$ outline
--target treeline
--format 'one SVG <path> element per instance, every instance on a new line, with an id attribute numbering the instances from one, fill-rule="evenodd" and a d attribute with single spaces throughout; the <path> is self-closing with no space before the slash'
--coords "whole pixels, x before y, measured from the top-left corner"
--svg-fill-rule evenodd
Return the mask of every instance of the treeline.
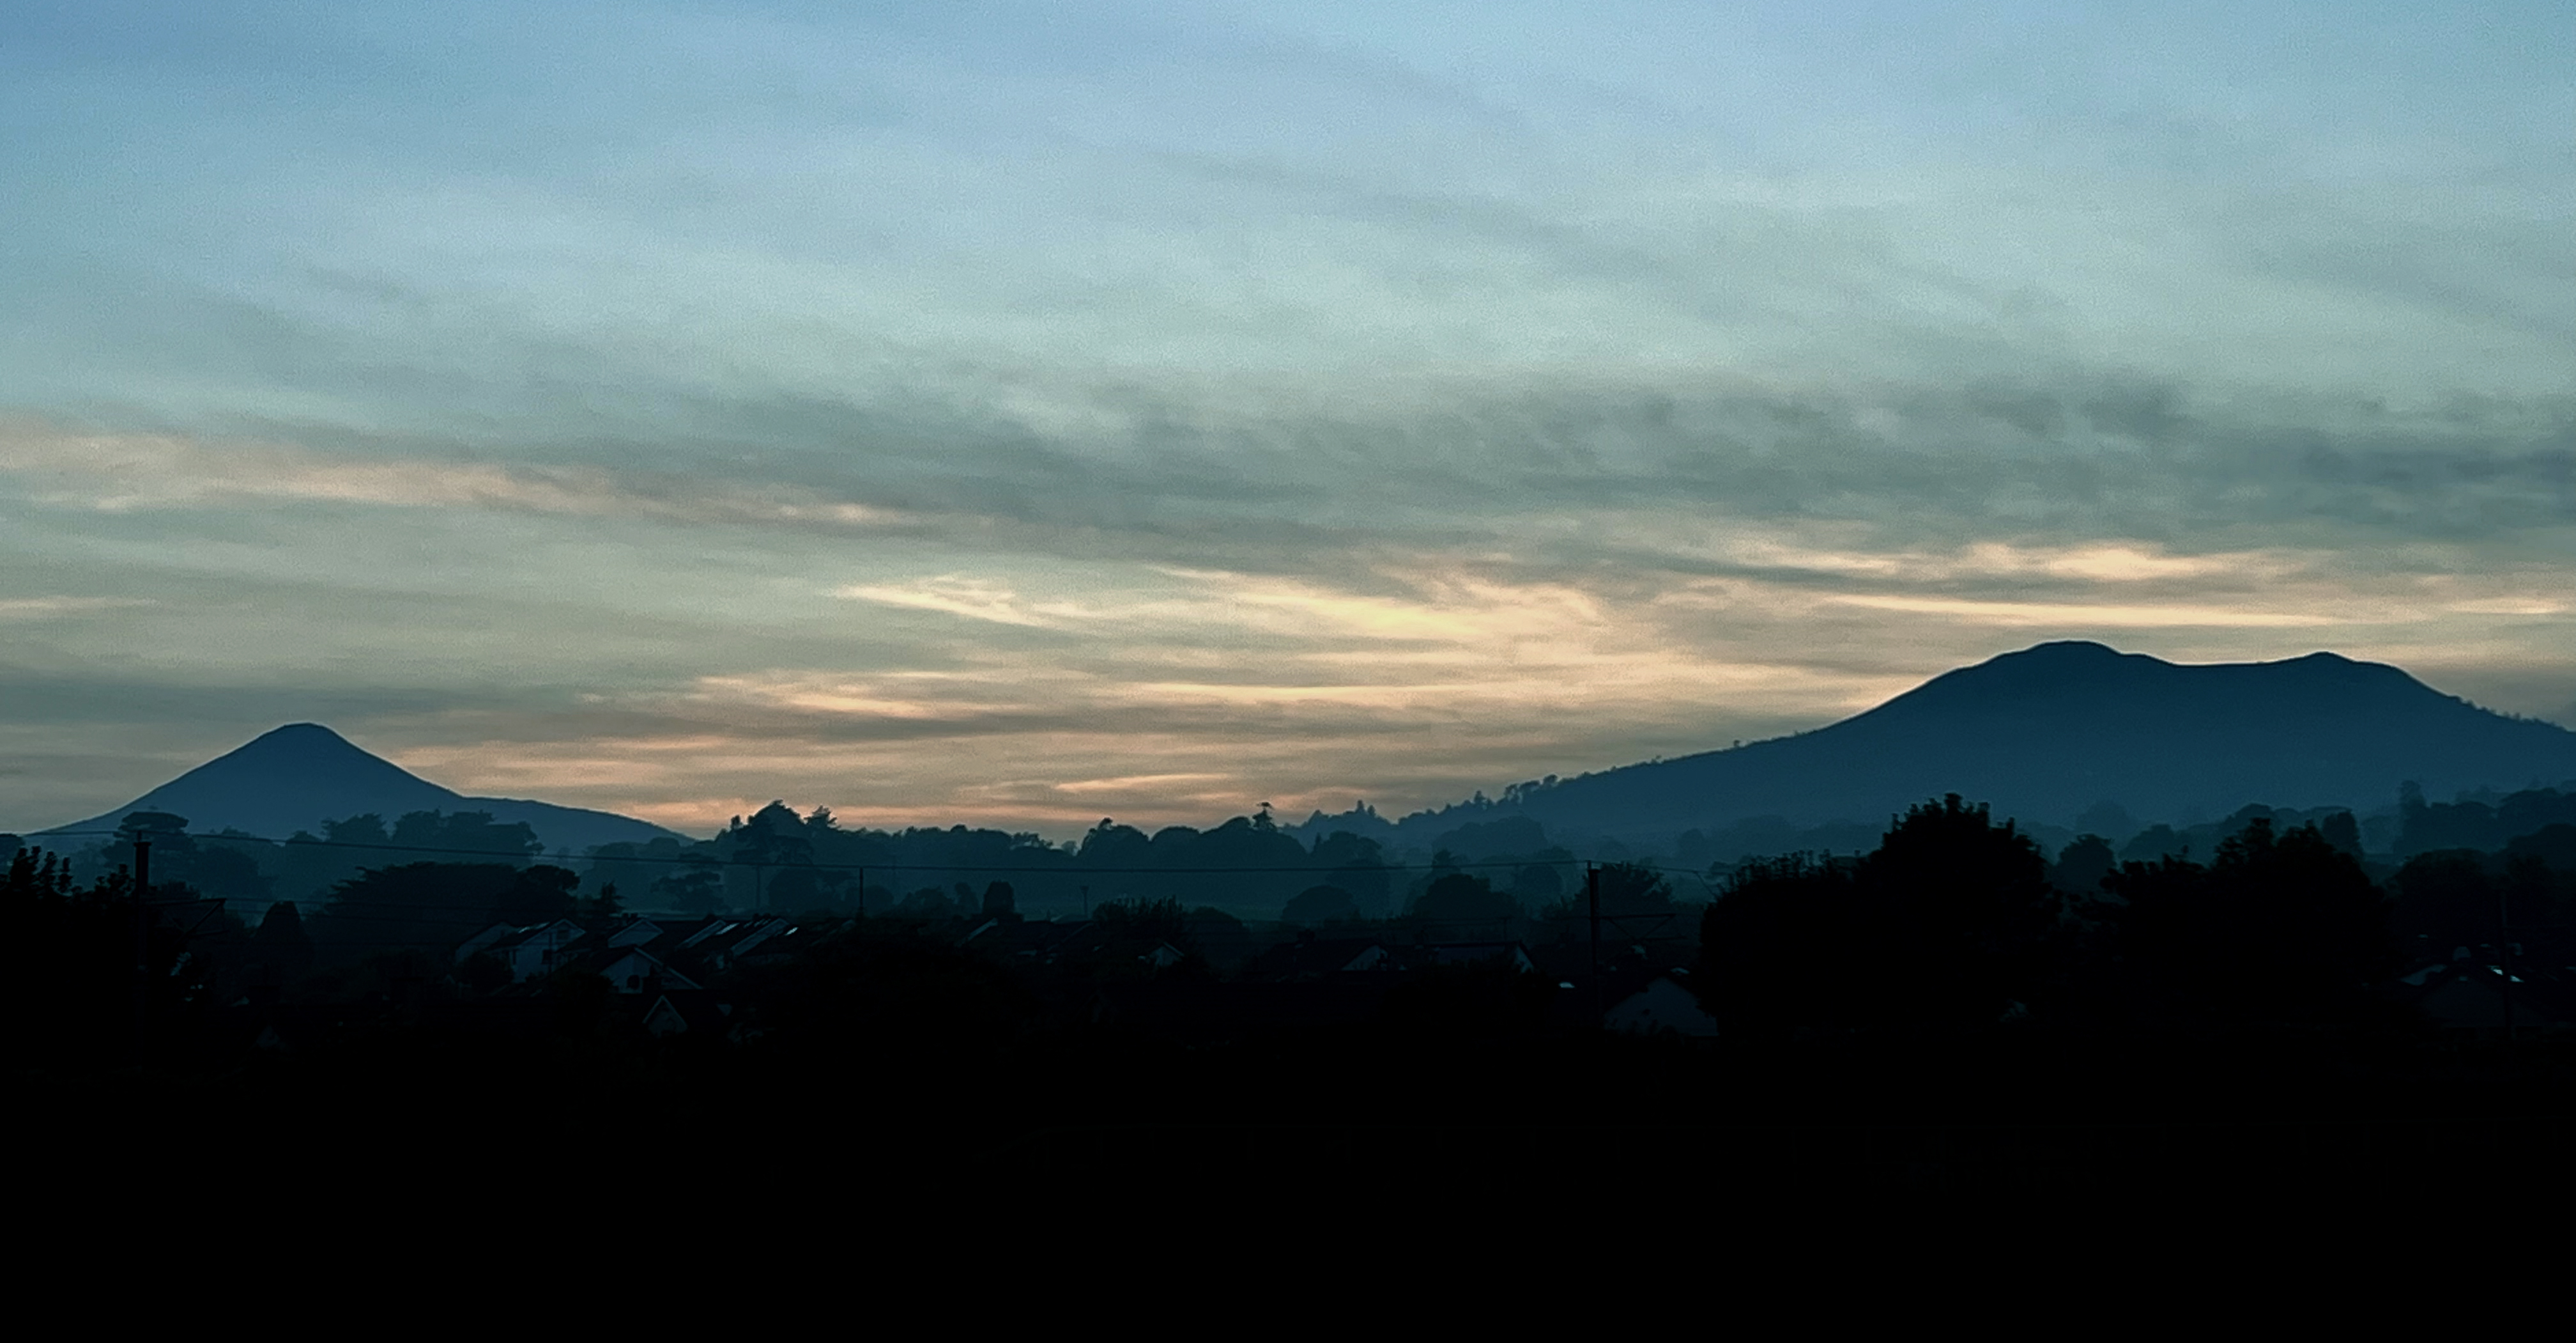
<path id="1" fill-rule="evenodd" d="M 2052 854 L 2028 833 L 1955 796 L 1912 808 L 1861 855 L 1789 853 L 1707 873 L 1708 902 L 1679 897 L 1668 874 L 1636 864 L 1604 865 L 1592 879 L 1615 956 L 1655 943 L 1641 970 L 1689 965 L 1693 991 L 1722 1028 L 1743 1033 L 1985 1027 L 2019 1021 L 2120 1029 L 2228 1022 L 2395 1022 L 2426 968 L 2465 963 L 2523 983 L 2544 1018 L 2576 984 L 2576 853 L 2555 821 L 2496 850 L 2436 849 L 2391 865 L 2359 852 L 2348 814 L 2283 826 L 2275 815 L 2252 816 L 2203 855 L 2116 849 L 2104 836 L 2083 835 Z M 1072 849 L 1006 841 L 978 851 L 979 832 L 851 833 L 778 807 L 731 828 L 710 849 L 761 854 L 769 902 L 801 923 L 800 949 L 884 937 L 961 947 L 996 920 L 1019 927 L 1029 886 L 1121 877 L 1116 893 L 1067 923 L 1088 937 L 996 935 L 981 946 L 1043 947 L 1048 963 L 1083 967 L 1073 978 L 1228 977 L 1304 929 L 1403 947 L 1475 943 L 1563 946 L 1589 938 L 1584 866 L 1551 849 L 1471 872 L 1445 851 L 1423 870 L 1389 867 L 1368 840 L 1303 846 L 1255 818 L 1212 832 L 1141 833 L 1105 823 Z M 171 816 L 137 813 L 125 837 L 151 843 L 152 879 L 136 944 L 134 874 L 122 868 L 83 882 L 63 858 L 26 848 L 12 855 L 7 889 L 14 926 L 36 930 L 45 970 L 30 993 L 96 1019 L 140 957 L 158 966 L 149 991 L 166 1011 L 250 1001 L 387 999 L 434 985 L 471 998 L 512 984 L 457 948 L 487 928 L 565 920 L 612 929 L 625 912 L 614 854 L 582 874 L 518 851 L 489 862 L 397 862 L 341 879 L 309 914 L 289 900 L 243 909 L 194 885 L 207 872 L 239 879 L 241 856 L 222 841 L 192 840 Z M 835 857 L 885 861 L 884 841 L 952 847 L 940 873 L 984 877 L 895 895 L 877 886 L 871 910 L 829 907 L 834 890 L 855 890 L 856 867 L 825 867 Z M 1256 927 L 1214 904 L 1142 889 L 1280 900 L 1288 927 Z M 705 869 L 637 864 L 636 883 L 661 900 Z M 448 833 L 499 843 L 509 829 L 469 820 Z M 1543 840 L 1516 827 L 1488 841 Z"/>
<path id="2" fill-rule="evenodd" d="M 2405 972 L 2472 958 L 2482 969 L 2518 954 L 2526 973 L 2492 975 L 2525 983 L 2536 1002 L 2564 998 L 2566 966 L 2575 959 L 2576 863 L 2525 851 L 2436 850 L 2392 868 L 2364 861 L 2347 816 L 2280 829 L 2271 816 L 2253 816 L 2201 858 L 2172 852 L 2122 858 L 2102 836 L 2081 836 L 2052 861 L 2031 837 L 1954 797 L 1910 810 L 1871 852 L 1855 857 L 1792 855 L 1739 865 L 1703 918 L 1700 995 L 1720 1022 L 1747 1031 L 1969 1027 L 2016 1019 L 2118 1029 L 2248 1022 L 2324 1024 L 2403 1020 L 2405 994 L 2388 992 Z"/>
<path id="3" fill-rule="evenodd" d="M 2338 839 L 2358 851 L 2398 859 L 2442 849 L 2501 850 L 2517 839 L 2557 826 L 2576 828 L 2576 780 L 2558 787 L 2534 787 L 2502 795 L 2491 789 L 2462 794 L 2451 803 L 2429 803 L 2416 783 L 2403 784 L 2390 805 L 2362 815 L 2339 805 L 2300 809 L 2252 803 L 2207 821 L 2141 819 L 2114 801 L 2096 802 L 2064 826 L 2023 821 L 2020 829 L 2053 851 L 2087 833 L 2107 839 L 2123 862 L 2190 853 L 2205 856 L 2255 818 L 2270 818 L 2282 831 L 2304 824 L 2338 827 Z M 1641 862 L 1696 871 L 1789 852 L 1857 854 L 1875 846 L 1885 826 L 1856 818 L 1811 823 L 1771 814 L 1681 830 L 1659 844 L 1596 836 L 1559 836 L 1559 841 L 1600 860 Z M 1537 847 L 1522 838 L 1539 830 L 1539 821 L 1516 810 L 1535 784 L 1517 786 L 1499 800 L 1483 797 L 1390 822 L 1364 803 L 1341 814 L 1314 813 L 1289 831 L 1309 840 L 1341 829 L 1375 838 L 1393 852 L 1405 845 L 1404 835 L 1436 834 L 1429 847 L 1482 858 L 1493 847 L 1515 852 Z"/>
<path id="4" fill-rule="evenodd" d="M 1363 808 L 1351 814 L 1354 830 L 1278 827 L 1265 809 L 1204 830 L 1179 825 L 1148 832 L 1105 819 L 1073 843 L 1053 844 L 1038 835 L 962 826 L 884 830 L 842 828 L 825 808 L 804 815 L 775 802 L 707 840 L 612 844 L 583 855 L 548 851 L 526 823 L 500 824 L 484 812 L 350 816 L 278 841 L 242 834 L 188 835 L 184 817 L 137 812 L 114 837 L 70 847 L 71 871 L 86 883 L 130 864 L 137 835 L 153 839 L 158 874 L 245 915 L 286 899 L 313 913 L 363 872 L 426 862 L 544 864 L 576 874 L 570 896 L 668 912 L 810 912 L 937 919 L 976 912 L 991 881 L 1010 881 L 1024 913 L 1071 917 L 1109 900 L 1166 900 L 1221 909 L 1240 919 L 1323 923 L 1393 918 L 1414 910 L 1434 882 L 1457 872 L 1479 877 L 1524 915 L 1539 915 L 1573 894 L 1584 860 L 1653 867 L 1670 875 L 1684 900 L 1701 899 L 1747 855 L 1866 853 L 1885 828 L 1851 821 L 1804 827 L 1774 816 L 1681 833 L 1661 852 L 1607 840 L 1560 842 L 1529 817 L 1470 807 L 1426 849 L 1394 847 L 1393 828 Z M 2576 792 L 2544 788 L 2430 804 L 2410 785 L 2391 812 L 2361 820 L 2339 807 L 2299 811 L 2254 804 L 2200 825 L 2143 824 L 2108 802 L 2081 817 L 2082 832 L 2109 844 L 2114 863 L 2209 857 L 2257 819 L 2282 832 L 2313 825 L 2336 847 L 2377 864 L 2443 850 L 2537 854 L 2562 869 L 2576 867 Z M 2076 842 L 2077 831 L 2022 827 L 2027 836 L 2054 851 Z M 0 835 L 0 853 L 19 842 Z"/>
<path id="5" fill-rule="evenodd" d="M 774 912 L 939 919 L 976 911 L 990 882 L 1009 881 L 1023 913 L 1073 916 L 1110 901 L 1176 901 L 1267 921 L 1297 900 L 1309 920 L 1391 917 L 1409 910 L 1434 882 L 1477 859 L 1441 851 L 1407 864 L 1370 838 L 1340 832 L 1305 843 L 1276 827 L 1266 810 L 1207 829 L 1170 826 L 1150 833 L 1105 818 L 1075 842 L 1055 845 L 1034 834 L 974 828 L 843 829 L 825 808 L 806 815 L 776 802 L 703 842 L 669 838 L 601 846 L 587 855 L 549 854 L 526 823 L 498 824 L 486 812 L 412 813 L 389 823 L 375 814 L 352 817 L 276 842 L 237 833 L 190 835 L 184 817 L 148 812 L 129 815 L 115 836 L 74 849 L 71 869 L 88 882 L 131 865 L 136 840 L 151 842 L 156 875 L 246 911 L 286 900 L 316 911 L 371 874 L 420 864 L 546 866 L 572 874 L 563 905 L 576 898 L 675 913 Z M 1580 863 L 1532 831 L 1526 853 L 1486 874 L 1487 883 L 1529 910 L 1563 898 Z"/>

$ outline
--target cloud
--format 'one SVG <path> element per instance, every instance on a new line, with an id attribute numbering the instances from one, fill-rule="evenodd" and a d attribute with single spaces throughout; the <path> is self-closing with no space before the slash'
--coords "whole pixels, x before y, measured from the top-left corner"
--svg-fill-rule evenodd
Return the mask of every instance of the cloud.
<path id="1" fill-rule="evenodd" d="M 913 12 L 624 14 L 472 5 L 429 23 L 387 11 L 193 13 L 180 42 L 73 15 L 14 48 L 0 193 L 19 203 L 0 284 L 0 557 L 23 588 L 1 605 L 0 741 L 58 765 L 88 733 L 143 769 L 291 718 L 339 716 L 477 789 L 546 793 L 702 825 L 789 791 L 856 817 L 1071 822 L 1104 806 L 1184 820 L 1266 798 L 1411 802 L 1822 722 L 2013 641 L 2093 635 L 2182 659 L 2272 656 L 2318 644 L 2425 665 L 2525 712 L 2567 700 L 2576 503 L 2576 333 L 2569 330 L 2564 81 L 2527 18 L 2390 33 L 2314 9 L 1961 28 L 1911 13 L 1622 7 L 1577 21 L 1540 7 L 967 7 Z M 40 771 L 0 784 L 0 807 L 54 806 Z"/>
<path id="2" fill-rule="evenodd" d="M 1034 628 L 1054 628 L 1113 615 L 1067 602 L 1028 603 L 1002 584 L 961 575 L 940 575 L 909 585 L 879 584 L 853 584 L 834 589 L 833 596 L 903 608 L 939 612 L 979 621 Z"/>
<path id="3" fill-rule="evenodd" d="M 2323 615 L 2205 607 L 2080 605 L 1973 601 L 1954 599 L 1861 594 L 1848 594 L 1827 599 L 1841 604 L 1893 611 L 1946 616 L 1977 623 L 2016 627 L 2172 628 L 2183 627 L 2311 628 L 2351 623 Z"/>
<path id="4" fill-rule="evenodd" d="M 153 604 L 150 599 L 137 598 L 56 596 L 25 598 L 0 598 L 0 620 L 29 620 L 99 611 L 148 606 Z"/>
<path id="5" fill-rule="evenodd" d="M 782 489 L 746 490 L 700 479 L 655 481 L 596 467 L 515 466 L 475 461 L 358 457 L 275 443 L 210 444 L 182 435 L 79 433 L 24 423 L 0 423 L 0 475 L 18 479 L 32 501 L 113 513 L 299 502 L 344 503 L 406 508 L 472 508 L 579 516 L 619 516 L 664 521 L 765 524 L 851 528 L 888 525 L 901 520 L 889 510 Z"/>

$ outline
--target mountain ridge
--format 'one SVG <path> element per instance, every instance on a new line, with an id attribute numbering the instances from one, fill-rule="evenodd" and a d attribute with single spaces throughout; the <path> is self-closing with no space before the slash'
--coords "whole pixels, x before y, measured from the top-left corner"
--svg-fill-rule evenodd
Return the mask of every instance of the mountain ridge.
<path id="1" fill-rule="evenodd" d="M 2576 780 L 2576 733 L 2545 721 L 2497 714 L 2436 690 L 2397 667 L 2323 651 L 2273 662 L 2180 664 L 2087 641 L 2057 641 L 2017 650 L 1940 674 L 1882 704 L 1810 731 L 1729 748 L 1651 761 L 1508 790 L 1504 801 L 1421 812 L 1382 827 L 1430 832 L 1482 817 L 1526 814 L 1555 834 L 1667 840 L 1683 831 L 1775 816 L 1800 825 L 1883 820 L 1913 803 L 1954 792 L 2026 821 L 2064 825 L 2095 804 L 2111 802 L 2142 818 L 2177 820 L 2226 814 L 2245 804 L 2384 808 L 2409 781 L 2435 796 L 2482 787 L 2511 788 Z M 1295 828 L 1302 833 L 1327 831 L 1345 819 L 1318 814 Z"/>

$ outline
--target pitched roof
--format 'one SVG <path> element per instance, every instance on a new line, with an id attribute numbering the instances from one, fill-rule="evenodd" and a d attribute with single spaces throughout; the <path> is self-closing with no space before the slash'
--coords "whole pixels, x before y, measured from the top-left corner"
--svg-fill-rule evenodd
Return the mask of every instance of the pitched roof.
<path id="1" fill-rule="evenodd" d="M 1306 939 L 1275 945 L 1253 959 L 1245 969 L 1246 978 L 1280 981 L 1301 980 L 1337 974 L 1397 969 L 1399 964 L 1383 940 L 1364 938 Z"/>
<path id="2" fill-rule="evenodd" d="M 652 996 L 638 1016 L 638 1023 L 649 1033 L 656 1035 L 703 1032 L 721 1035 L 731 1026 L 731 1006 L 713 992 L 703 989 L 668 989 Z"/>

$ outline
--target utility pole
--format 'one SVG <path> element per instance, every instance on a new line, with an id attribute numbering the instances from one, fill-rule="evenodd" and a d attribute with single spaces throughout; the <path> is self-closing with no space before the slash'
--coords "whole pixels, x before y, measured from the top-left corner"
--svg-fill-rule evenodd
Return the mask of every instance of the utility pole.
<path id="1" fill-rule="evenodd" d="M 150 986 L 146 900 L 150 891 L 150 839 L 139 831 L 134 841 L 134 918 L 133 922 L 135 955 L 134 1029 L 135 1051 L 139 1063 L 145 1050 L 145 1034 Z"/>
<path id="2" fill-rule="evenodd" d="M 2499 991 L 2502 998 L 2503 1018 L 2505 1039 L 2509 1049 L 2514 1039 L 2514 1006 L 2511 988 L 2513 977 L 2511 973 L 2513 946 L 2511 939 L 2509 911 L 2510 881 L 2498 884 L 2499 924 Z"/>
<path id="3" fill-rule="evenodd" d="M 1587 863 L 1586 870 L 1587 899 L 1589 908 L 1589 934 L 1590 988 L 1592 1000 L 1592 1013 L 1596 1027 L 1606 1024 L 1600 966 L 1600 942 L 1601 930 L 1598 864 Z"/>

